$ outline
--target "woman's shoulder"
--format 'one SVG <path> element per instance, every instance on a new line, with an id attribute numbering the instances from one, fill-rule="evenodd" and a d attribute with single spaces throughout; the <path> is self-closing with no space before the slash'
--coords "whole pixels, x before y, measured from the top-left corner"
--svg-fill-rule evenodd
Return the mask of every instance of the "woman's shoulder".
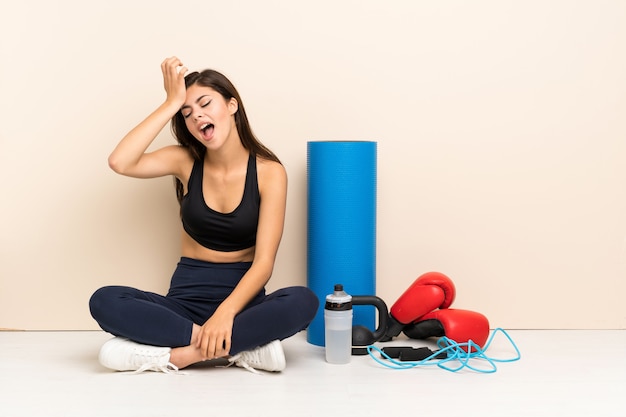
<path id="1" fill-rule="evenodd" d="M 264 157 L 256 156 L 257 168 L 257 175 L 260 188 L 265 184 L 277 184 L 286 183 L 287 175 L 285 168 L 280 162 L 263 158 Z"/>
<path id="2" fill-rule="evenodd" d="M 278 175 L 286 175 L 286 171 L 283 165 L 279 162 L 273 160 L 267 159 L 257 155 L 256 160 L 257 170 L 260 175 L 267 175 L 271 176 Z"/>

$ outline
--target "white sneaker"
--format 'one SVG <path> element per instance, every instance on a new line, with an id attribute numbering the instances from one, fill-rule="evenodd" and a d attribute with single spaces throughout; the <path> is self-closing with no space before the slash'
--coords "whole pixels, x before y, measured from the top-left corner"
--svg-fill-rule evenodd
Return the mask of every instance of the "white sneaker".
<path id="1" fill-rule="evenodd" d="M 104 344 L 101 349 L 99 355 L 99 360 L 102 365 L 110 369 L 118 371 L 134 371 L 138 373 L 150 370 L 168 373 L 173 372 L 178 372 L 178 368 L 169 362 L 171 349 L 167 347 L 159 347 L 140 344 L 121 337 L 115 337 Z"/>
<path id="2" fill-rule="evenodd" d="M 230 363 L 247 369 L 254 373 L 258 373 L 255 369 L 263 370 L 273 372 L 278 372 L 285 369 L 286 363 L 283 349 L 279 339 L 249 351 L 245 351 L 235 355 L 228 359 Z"/>

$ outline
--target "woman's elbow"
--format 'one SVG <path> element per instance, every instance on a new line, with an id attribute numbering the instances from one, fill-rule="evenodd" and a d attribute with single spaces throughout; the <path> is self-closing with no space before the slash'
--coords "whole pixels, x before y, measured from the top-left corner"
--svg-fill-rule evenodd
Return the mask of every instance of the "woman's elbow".
<path id="1" fill-rule="evenodd" d="M 111 154 L 108 159 L 108 166 L 115 172 L 123 175 L 125 171 L 124 168 L 123 164 L 121 164 L 118 158 L 117 158 L 112 154 Z"/>

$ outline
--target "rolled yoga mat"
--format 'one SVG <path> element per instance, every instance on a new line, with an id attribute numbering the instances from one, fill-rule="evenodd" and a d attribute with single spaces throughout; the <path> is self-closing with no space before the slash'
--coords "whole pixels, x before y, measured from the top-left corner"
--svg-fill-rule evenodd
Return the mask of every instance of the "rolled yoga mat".
<path id="1" fill-rule="evenodd" d="M 332 293 L 335 284 L 342 284 L 349 295 L 375 295 L 376 243 L 377 143 L 368 141 L 312 141 L 307 143 L 307 191 L 308 203 L 307 226 L 307 285 L 318 297 L 320 304 L 317 314 L 307 330 L 308 343 L 324 347 L 325 342 L 323 313 L 326 295 Z M 375 331 L 376 309 L 370 306 L 354 306 L 353 311 L 353 325 L 363 325 Z"/>

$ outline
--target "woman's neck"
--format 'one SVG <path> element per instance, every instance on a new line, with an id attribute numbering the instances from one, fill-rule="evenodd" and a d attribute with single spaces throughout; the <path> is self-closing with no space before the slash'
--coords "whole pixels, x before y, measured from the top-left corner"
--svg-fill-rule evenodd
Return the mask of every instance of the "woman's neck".
<path id="1" fill-rule="evenodd" d="M 238 136 L 229 139 L 224 145 L 218 149 L 211 150 L 207 149 L 205 156 L 205 161 L 213 167 L 229 170 L 234 166 L 240 165 L 243 161 L 247 161 L 250 152 L 244 148 Z"/>

